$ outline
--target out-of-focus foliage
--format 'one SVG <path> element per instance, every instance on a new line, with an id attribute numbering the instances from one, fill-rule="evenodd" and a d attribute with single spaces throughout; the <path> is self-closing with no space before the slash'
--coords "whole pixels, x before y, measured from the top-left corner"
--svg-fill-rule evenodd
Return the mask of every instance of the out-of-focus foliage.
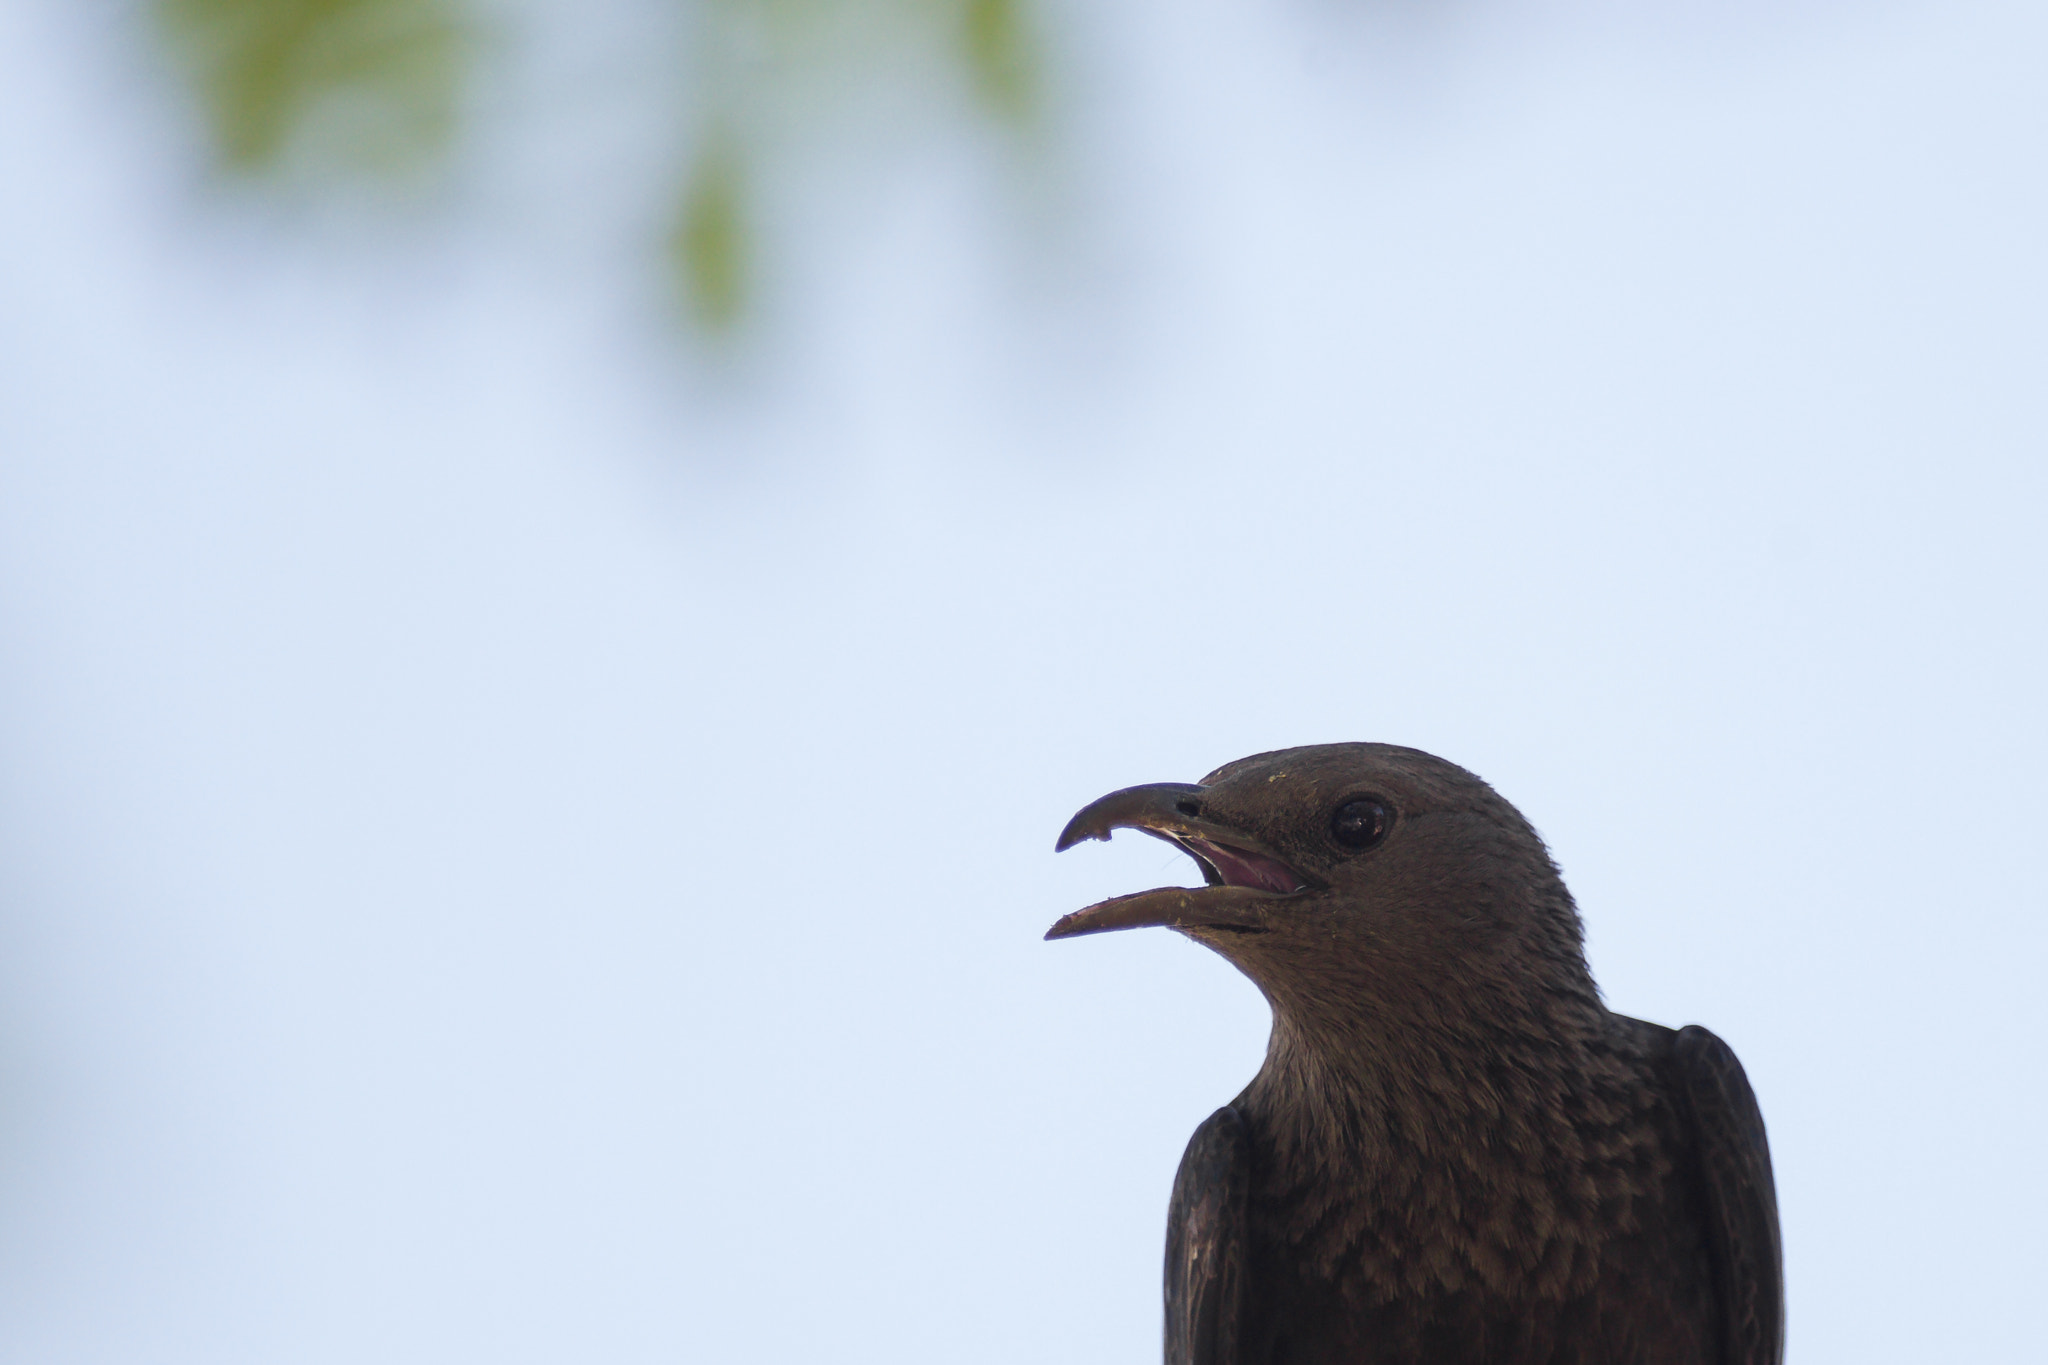
<path id="1" fill-rule="evenodd" d="M 1040 88 L 1037 51 L 1022 0 L 965 0 L 962 26 L 965 52 L 978 97 L 993 114 L 1014 121 L 1025 121 L 1035 113 Z"/>
<path id="2" fill-rule="evenodd" d="M 672 242 L 675 265 L 683 277 L 696 316 L 703 325 L 721 331 L 738 321 L 746 299 L 748 258 L 744 184 L 741 163 L 730 138 L 714 133 L 701 149 L 687 187 L 682 215 Z"/>
<path id="3" fill-rule="evenodd" d="M 922 96 L 918 114 L 985 119 L 1019 130 L 1036 120 L 1042 98 L 1041 60 L 1028 0 L 698 0 L 697 62 L 692 74 L 692 114 L 699 132 L 670 241 L 674 266 L 698 323 L 714 331 L 742 322 L 757 284 L 751 269 L 762 254 L 758 247 L 764 162 L 792 151 L 792 142 L 826 130 L 843 113 L 869 96 L 886 105 L 909 93 Z"/>
<path id="4" fill-rule="evenodd" d="M 455 130 L 457 100 L 473 54 L 472 31 L 456 0 L 159 0 L 160 21 L 173 50 L 199 89 L 221 161 L 239 172 L 272 172 L 298 157 L 320 170 L 338 166 L 385 171 L 414 168 L 444 148 Z"/>
<path id="5" fill-rule="evenodd" d="M 865 94 L 900 95 L 913 86 L 930 86 L 926 107 L 1019 130 L 1039 120 L 1045 100 L 1044 54 L 1031 0 L 689 0 L 696 31 L 683 74 L 694 145 L 673 198 L 676 216 L 667 234 L 670 262 L 699 326 L 716 333 L 743 323 L 758 293 L 764 161 L 787 155 L 804 136 L 832 130 L 838 111 Z M 477 24 L 461 0 L 154 0 L 164 34 L 203 102 L 220 162 L 245 175 L 274 176 L 286 170 L 316 177 L 363 170 L 415 174 L 459 142 L 463 89 L 478 65 Z M 490 16 L 494 31 L 518 18 L 509 12 Z M 492 53 L 519 51 L 510 43 L 492 45 Z"/>

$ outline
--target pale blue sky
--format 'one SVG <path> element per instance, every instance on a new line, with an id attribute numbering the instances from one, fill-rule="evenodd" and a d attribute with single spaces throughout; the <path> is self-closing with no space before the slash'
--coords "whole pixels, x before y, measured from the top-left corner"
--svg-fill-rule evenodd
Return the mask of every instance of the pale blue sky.
<path id="1" fill-rule="evenodd" d="M 29 0 L 0 8 L 0 1358 L 12 1361 L 1080 1361 L 1151 1359 L 1165 1196 L 1185 1135 L 1256 1068 L 1264 1007 L 1225 965 L 1164 932 L 1043 945 L 1059 913 L 1189 871 L 1149 841 L 1050 854 L 1070 811 L 1113 786 L 1190 779 L 1251 750 L 1359 737 L 1428 747 L 1489 777 L 1548 837 L 1587 918 L 1594 969 L 1616 1009 L 1716 1028 L 1744 1057 L 1772 1128 L 1786 1228 L 1793 1358 L 1801 1364 L 2025 1360 L 2037 1352 L 2043 1218 L 2043 643 L 2048 19 L 2024 3 L 1807 7 L 1796 15 L 1465 5 L 1443 23 L 1341 23 L 1297 5 L 1131 5 L 1089 20 L 1062 225 L 1014 233 L 980 162 L 943 140 L 899 151 L 843 209 L 800 220 L 779 319 L 748 363 L 722 373 L 663 340 L 637 261 L 607 234 L 630 183 L 566 195 L 561 144 L 492 149 L 476 186 L 409 224 L 290 223 L 209 205 L 115 37 Z"/>

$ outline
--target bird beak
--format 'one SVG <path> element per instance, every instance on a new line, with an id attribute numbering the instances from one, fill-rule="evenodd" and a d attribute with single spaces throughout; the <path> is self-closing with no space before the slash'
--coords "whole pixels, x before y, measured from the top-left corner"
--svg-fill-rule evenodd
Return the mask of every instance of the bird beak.
<path id="1" fill-rule="evenodd" d="M 1203 888 L 1168 887 L 1109 899 L 1060 918 L 1044 936 L 1049 940 L 1128 928 L 1158 926 L 1184 931 L 1206 929 L 1230 932 L 1264 932 L 1272 904 L 1319 884 L 1276 857 L 1250 836 L 1203 815 L 1205 788 L 1192 784 L 1158 783 L 1122 789 L 1089 804 L 1071 819 L 1056 842 L 1056 853 L 1088 839 L 1108 840 L 1115 828 L 1132 828 L 1176 845 L 1196 860 L 1208 885 Z"/>

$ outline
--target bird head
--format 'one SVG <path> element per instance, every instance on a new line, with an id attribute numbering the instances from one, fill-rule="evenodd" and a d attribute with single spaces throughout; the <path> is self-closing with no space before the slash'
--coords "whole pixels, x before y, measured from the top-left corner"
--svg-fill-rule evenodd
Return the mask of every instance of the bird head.
<path id="1" fill-rule="evenodd" d="M 1422 751 L 1385 744 L 1347 743 L 1258 754 L 1227 765 L 1197 784 L 1159 783 L 1118 790 L 1082 808 L 1059 836 L 1057 851 L 1126 827 L 1171 842 L 1195 859 L 1206 886 L 1168 887 L 1112 898 L 1063 917 L 1045 935 L 1049 940 L 1144 926 L 1167 926 L 1217 951 L 1250 976 L 1276 1004 L 1324 996 L 1416 999 L 1490 979 L 1501 985 L 1582 982 L 1589 991 L 1576 910 L 1540 838 L 1519 812 L 1472 773 Z"/>

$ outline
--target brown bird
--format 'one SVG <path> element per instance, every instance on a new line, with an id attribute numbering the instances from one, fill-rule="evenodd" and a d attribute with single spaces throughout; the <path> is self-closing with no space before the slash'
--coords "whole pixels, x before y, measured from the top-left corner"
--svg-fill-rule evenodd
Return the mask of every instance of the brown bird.
<path id="1" fill-rule="evenodd" d="M 1274 1017 L 1265 1062 L 1248 1086 L 1195 1131 L 1174 1184 L 1167 1237 L 1165 1360 L 1172 1365 L 1778 1365 L 1784 1352 L 1781 1253 L 1773 1180 L 1762 1118 L 1741 1066 L 1722 1040 L 1698 1025 L 1674 1030 L 1606 1010 L 1585 961 L 1576 907 L 1542 841 L 1521 814 L 1470 772 L 1413 748 L 1361 743 L 1301 748 L 1243 758 L 1196 784 L 1129 787 L 1086 806 L 1063 831 L 1057 849 L 1132 827 L 1192 854 L 1208 886 L 1160 889 L 1108 900 L 1060 919 L 1047 938 L 1165 925 L 1222 954 L 1264 992 Z"/>

